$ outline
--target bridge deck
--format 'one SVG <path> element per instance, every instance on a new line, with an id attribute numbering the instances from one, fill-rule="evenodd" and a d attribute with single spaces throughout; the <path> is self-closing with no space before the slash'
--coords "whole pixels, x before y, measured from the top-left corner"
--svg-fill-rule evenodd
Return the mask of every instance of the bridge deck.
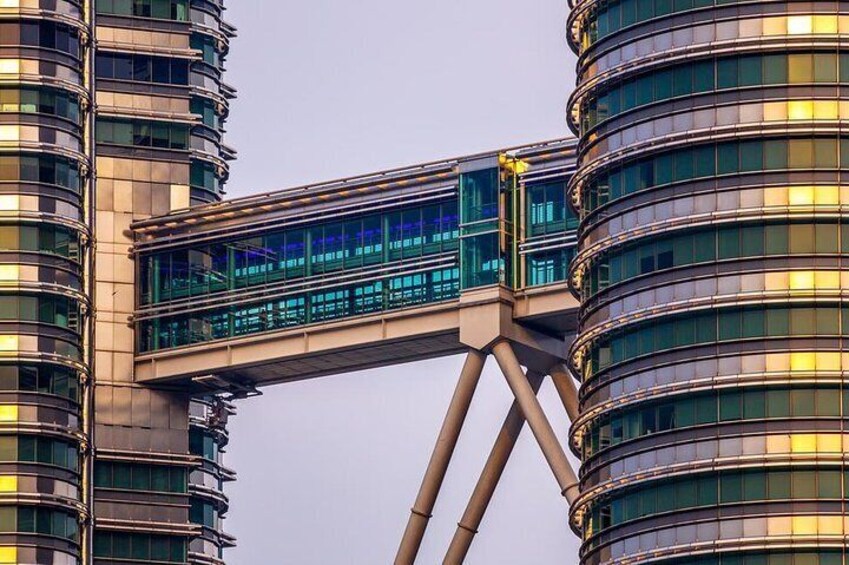
<path id="1" fill-rule="evenodd" d="M 136 381 L 166 383 L 211 375 L 232 385 L 259 386 L 336 374 L 415 361 L 460 353 L 469 348 L 461 340 L 461 302 L 458 300 L 328 323 L 321 323 L 295 328 L 153 352 L 137 356 L 135 363 Z M 514 319 L 519 325 L 566 341 L 570 340 L 575 330 L 577 302 L 563 283 L 516 293 L 513 308 Z"/>

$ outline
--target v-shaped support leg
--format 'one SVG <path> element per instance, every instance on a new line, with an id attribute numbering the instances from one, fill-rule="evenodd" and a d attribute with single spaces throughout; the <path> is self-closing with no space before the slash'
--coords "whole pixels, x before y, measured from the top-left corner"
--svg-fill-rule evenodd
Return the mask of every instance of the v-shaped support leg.
<path id="1" fill-rule="evenodd" d="M 507 415 L 462 517 L 443 561 L 443 565 L 459 565 L 464 561 L 492 498 L 526 420 L 518 403 L 514 401 Z M 534 373 L 529 373 L 528 380 L 534 393 L 538 392 L 544 376 Z"/>
<path id="2" fill-rule="evenodd" d="M 576 500 L 579 493 L 579 483 L 575 472 L 572 467 L 527 378 L 522 369 L 510 343 L 502 340 L 493 347 L 493 353 L 537 441 L 561 489 L 561 493 L 571 505 Z"/>
<path id="3" fill-rule="evenodd" d="M 414 505 L 395 560 L 395 565 L 413 565 L 419 550 L 439 492 L 445 476 L 484 366 L 486 355 L 476 350 L 469 350 L 440 432 Z"/>

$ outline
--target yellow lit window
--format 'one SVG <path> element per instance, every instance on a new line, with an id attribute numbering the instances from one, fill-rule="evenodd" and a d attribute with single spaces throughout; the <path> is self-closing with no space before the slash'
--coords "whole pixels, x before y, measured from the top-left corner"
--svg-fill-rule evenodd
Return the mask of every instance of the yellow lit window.
<path id="1" fill-rule="evenodd" d="M 21 67 L 20 60 L 16 59 L 0 59 L 0 74 L 19 74 Z"/>
<path id="2" fill-rule="evenodd" d="M 812 17 L 813 23 L 813 32 L 819 34 L 836 34 L 838 31 L 838 17 L 835 15 L 816 15 Z"/>
<path id="3" fill-rule="evenodd" d="M 791 436 L 791 453 L 815 453 L 817 450 L 817 438 L 816 434 L 795 434 Z"/>
<path id="4" fill-rule="evenodd" d="M 789 188 L 789 204 L 797 206 L 804 205 L 810 205 L 814 204 L 815 198 L 815 188 L 812 186 L 794 186 Z"/>
<path id="5" fill-rule="evenodd" d="M 818 370 L 829 371 L 837 371 L 841 370 L 841 354 L 837 352 L 816 352 L 816 366 Z"/>
<path id="6" fill-rule="evenodd" d="M 815 286 L 817 289 L 832 290 L 840 289 L 841 285 L 840 278 L 840 272 L 836 271 L 815 271 Z"/>
<path id="7" fill-rule="evenodd" d="M 819 186 L 815 188 L 815 204 L 820 205 L 840 205 L 840 194 L 839 187 L 835 186 Z"/>
<path id="8" fill-rule="evenodd" d="M 19 280 L 20 276 L 20 269 L 18 265 L 0 265 L 0 281 L 15 281 Z"/>
<path id="9" fill-rule="evenodd" d="M 790 289 L 795 290 L 813 289 L 815 281 L 815 273 L 812 271 L 794 271 L 790 273 Z"/>
<path id="10" fill-rule="evenodd" d="M 15 125 L 2 125 L 0 128 L 0 142 L 5 141 L 16 141 L 20 140 L 20 127 Z"/>
<path id="11" fill-rule="evenodd" d="M 18 335 L 0 335 L 0 351 L 17 351 L 19 347 L 18 342 Z"/>
<path id="12" fill-rule="evenodd" d="M 764 120 L 769 121 L 778 121 L 787 119 L 787 105 L 783 102 L 769 102 L 764 104 Z"/>
<path id="13" fill-rule="evenodd" d="M 12 564 L 17 563 L 17 547 L 0 547 L 0 563 L 5 564 Z"/>
<path id="14" fill-rule="evenodd" d="M 839 116 L 839 108 L 837 100 L 832 101 L 828 100 L 817 100 L 814 104 L 814 108 L 813 119 L 837 119 Z"/>
<path id="15" fill-rule="evenodd" d="M 16 492 L 18 489 L 18 480 L 17 476 L 11 475 L 4 475 L 0 477 L 0 492 Z"/>
<path id="16" fill-rule="evenodd" d="M 784 536 L 789 535 L 792 531 L 792 519 L 788 516 L 770 516 L 767 522 L 768 535 L 773 536 Z"/>
<path id="17" fill-rule="evenodd" d="M 818 516 L 818 533 L 824 535 L 839 535 L 843 534 L 844 524 L 843 516 Z"/>
<path id="18" fill-rule="evenodd" d="M 791 447 L 790 436 L 784 435 L 773 435 L 767 437 L 767 453 L 787 453 L 791 451 Z"/>
<path id="19" fill-rule="evenodd" d="M 816 368 L 816 354 L 812 352 L 794 352 L 790 354 L 790 367 L 791 371 L 814 371 Z"/>
<path id="20" fill-rule="evenodd" d="M 817 437 L 817 451 L 820 453 L 840 453 L 842 450 L 842 436 L 834 434 L 819 434 Z"/>
<path id="21" fill-rule="evenodd" d="M 788 191 L 788 204 L 792 206 L 806 206 L 815 205 L 830 206 L 839 205 L 841 201 L 840 189 L 836 186 L 791 186 Z M 777 196 L 773 196 L 773 201 L 777 202 Z"/>
<path id="22" fill-rule="evenodd" d="M 15 195 L 0 195 L 0 211 L 16 211 L 20 210 L 19 196 Z"/>
<path id="23" fill-rule="evenodd" d="M 787 35 L 787 20 L 783 17 L 772 17 L 770 18 L 765 18 L 763 22 L 763 34 L 767 36 L 782 35 Z"/>
<path id="24" fill-rule="evenodd" d="M 787 18 L 787 33 L 792 35 L 799 34 L 810 34 L 813 29 L 813 16 L 791 16 Z"/>
<path id="25" fill-rule="evenodd" d="M 817 518 L 813 516 L 792 516 L 792 533 L 795 535 L 815 535 L 817 532 Z"/>
<path id="26" fill-rule="evenodd" d="M 805 120 L 812 119 L 814 114 L 814 105 L 813 101 L 789 101 L 787 104 L 787 118 L 791 120 Z"/>
<path id="27" fill-rule="evenodd" d="M 18 420 L 18 405 L 0 405 L 0 422 L 13 422 Z"/>

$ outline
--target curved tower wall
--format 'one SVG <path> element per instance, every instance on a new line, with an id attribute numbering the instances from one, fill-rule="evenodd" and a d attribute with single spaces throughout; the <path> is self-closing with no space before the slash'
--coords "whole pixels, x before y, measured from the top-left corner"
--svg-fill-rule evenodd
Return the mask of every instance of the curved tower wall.
<path id="1" fill-rule="evenodd" d="M 849 397 L 842 380 L 849 361 L 843 338 L 849 328 L 849 310 L 843 302 L 849 279 L 844 263 L 849 247 L 849 225 L 842 216 L 849 197 L 842 174 L 849 166 L 849 134 L 842 127 L 849 114 L 849 52 L 843 45 L 849 31 L 849 4 L 838 2 L 713 2 L 702 0 L 629 0 L 621 2 L 577 1 L 569 20 L 569 41 L 579 57 L 577 89 L 570 101 L 570 126 L 580 135 L 579 168 L 570 186 L 572 201 L 581 214 L 579 250 L 571 271 L 572 285 L 582 301 L 580 333 L 572 350 L 573 369 L 582 376 L 581 417 L 571 430 L 572 449 L 582 456 L 582 497 L 572 510 L 572 526 L 583 535 L 582 563 L 755 564 L 842 564 L 849 523 L 844 507 L 849 481 L 843 462 L 849 439 L 844 429 Z"/>
<path id="2" fill-rule="evenodd" d="M 0 562 L 75 565 L 84 554 L 83 543 L 87 538 L 89 507 L 84 479 L 88 456 L 85 419 L 90 412 L 82 406 L 88 397 L 91 352 L 89 336 L 91 305 L 89 265 L 91 237 L 89 175 L 92 155 L 87 136 L 91 126 L 91 89 L 87 63 L 91 21 L 85 5 L 75 0 L 19 0 L 0 4 L 0 232 Z"/>

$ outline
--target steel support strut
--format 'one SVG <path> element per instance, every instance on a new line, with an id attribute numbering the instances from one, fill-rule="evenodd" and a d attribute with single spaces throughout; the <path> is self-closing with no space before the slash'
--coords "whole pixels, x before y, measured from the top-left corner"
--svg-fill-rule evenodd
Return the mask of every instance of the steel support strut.
<path id="1" fill-rule="evenodd" d="M 571 505 L 576 500 L 579 493 L 578 479 L 545 414 L 509 342 L 502 341 L 493 346 L 493 353 L 537 441 L 560 487 L 561 493 Z"/>
<path id="2" fill-rule="evenodd" d="M 514 401 L 506 417 L 470 499 L 453 537 L 442 565 L 459 565 L 464 561 L 484 516 L 526 420 L 518 403 Z M 527 379 L 534 394 L 539 390 L 544 376 L 530 372 Z"/>
<path id="3" fill-rule="evenodd" d="M 579 415 L 578 391 L 575 381 L 567 368 L 563 364 L 559 364 L 552 367 L 549 371 L 551 378 L 571 422 L 575 422 Z"/>
<path id="4" fill-rule="evenodd" d="M 415 502 L 395 560 L 395 565 L 413 565 L 415 561 L 437 498 L 467 414 L 487 356 L 477 350 L 469 350 L 452 398 Z"/>

